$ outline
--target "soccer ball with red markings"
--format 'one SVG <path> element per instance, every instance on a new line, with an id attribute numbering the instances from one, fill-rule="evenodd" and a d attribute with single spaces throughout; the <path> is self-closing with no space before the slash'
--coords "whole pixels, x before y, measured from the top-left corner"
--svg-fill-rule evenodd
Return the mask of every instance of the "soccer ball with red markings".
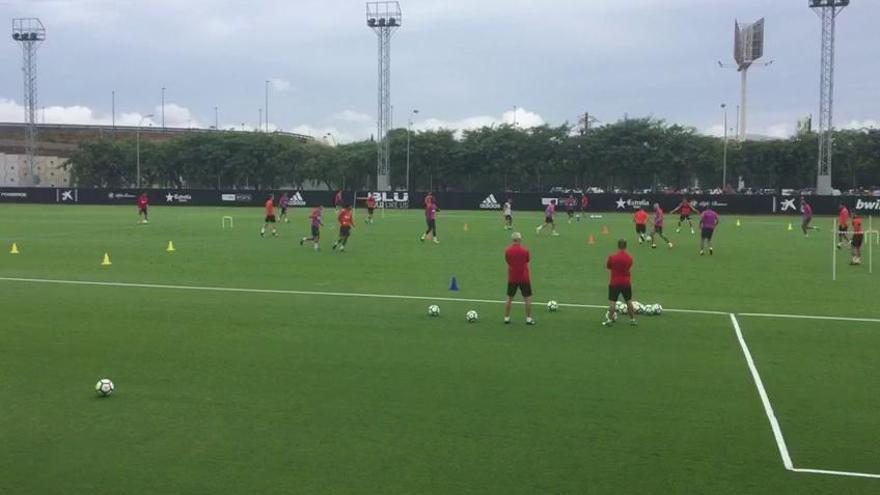
<path id="1" fill-rule="evenodd" d="M 105 378 L 98 381 L 95 387 L 97 394 L 105 397 L 111 395 L 113 392 L 115 387 L 112 381 Z"/>

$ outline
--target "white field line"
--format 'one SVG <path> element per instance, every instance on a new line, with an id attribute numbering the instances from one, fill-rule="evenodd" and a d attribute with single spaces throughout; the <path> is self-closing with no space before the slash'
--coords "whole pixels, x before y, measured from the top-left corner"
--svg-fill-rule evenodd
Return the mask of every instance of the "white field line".
<path id="1" fill-rule="evenodd" d="M 751 373 L 767 416 L 781 457 L 785 468 L 789 471 L 793 469 L 792 461 L 779 424 L 760 376 L 748 347 L 745 341 L 738 321 L 733 313 L 729 315 L 746 361 Z"/>
<path id="2" fill-rule="evenodd" d="M 840 476 L 880 479 L 880 474 L 807 468 L 798 468 L 794 466 L 782 433 L 781 427 L 776 417 L 760 376 L 745 340 L 736 315 L 731 313 L 730 318 L 747 363 L 750 370 L 770 424 L 785 468 L 791 472 Z M 789 315 L 785 317 L 795 317 Z"/>
<path id="3" fill-rule="evenodd" d="M 806 315 L 784 314 L 760 313 L 737 313 L 738 316 L 745 317 L 779 318 L 784 319 L 803 319 L 820 320 L 843 321 L 880 323 L 880 319 L 876 318 L 856 317 L 821 316 L 817 315 Z"/>

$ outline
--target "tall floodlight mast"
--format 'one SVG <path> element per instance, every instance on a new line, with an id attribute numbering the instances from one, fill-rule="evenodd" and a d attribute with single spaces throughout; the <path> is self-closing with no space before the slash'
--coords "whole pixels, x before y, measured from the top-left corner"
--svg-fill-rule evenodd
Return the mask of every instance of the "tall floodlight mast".
<path id="1" fill-rule="evenodd" d="M 26 143 L 27 177 L 23 177 L 22 183 L 39 184 L 39 178 L 36 172 L 35 160 L 37 151 L 37 123 L 36 119 L 37 103 L 37 79 L 36 56 L 37 49 L 46 36 L 46 31 L 39 18 L 15 18 L 12 22 L 12 38 L 21 44 L 23 59 L 22 68 L 24 83 L 24 100 L 26 131 Z"/>
<path id="2" fill-rule="evenodd" d="M 849 5 L 849 0 L 809 0 L 809 7 L 815 10 L 821 21 L 820 95 L 819 122 L 818 128 L 819 138 L 818 169 L 816 192 L 820 194 L 832 194 L 831 176 L 832 166 L 833 139 L 832 135 L 834 62 L 835 20 L 838 13 L 845 7 Z"/>
<path id="3" fill-rule="evenodd" d="M 763 56 L 764 36 L 764 19 L 762 18 L 756 22 L 749 24 L 741 24 L 735 20 L 734 55 L 737 70 L 741 75 L 741 101 L 737 115 L 738 127 L 737 140 L 745 141 L 747 130 L 747 81 L 748 69 L 754 65 L 765 66 L 772 64 L 772 60 L 765 63 L 755 64 L 757 60 Z M 719 61 L 719 67 L 730 67 Z"/>
<path id="4" fill-rule="evenodd" d="M 390 141 L 389 132 L 392 126 L 391 83 L 390 77 L 391 71 L 391 39 L 394 32 L 401 26 L 402 16 L 399 2 L 395 1 L 366 2 L 366 11 L 367 25 L 377 34 L 378 40 L 378 108 L 377 131 L 377 146 L 378 152 L 376 188 L 380 191 L 390 190 Z"/>

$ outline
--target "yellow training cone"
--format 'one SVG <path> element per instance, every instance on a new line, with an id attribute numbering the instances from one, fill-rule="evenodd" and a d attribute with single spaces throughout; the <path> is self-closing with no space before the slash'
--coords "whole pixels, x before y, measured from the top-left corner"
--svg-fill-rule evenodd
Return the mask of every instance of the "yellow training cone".
<path id="1" fill-rule="evenodd" d="M 112 262 L 111 261 L 108 253 L 105 253 L 104 256 L 103 260 L 101 264 L 103 266 L 108 266 L 112 265 Z"/>
<path id="2" fill-rule="evenodd" d="M 788 231 L 792 231 L 793 229 L 792 223 L 789 223 L 787 229 Z"/>
<path id="3" fill-rule="evenodd" d="M 740 227 L 741 226 L 741 222 L 740 219 L 737 219 L 736 224 L 737 227 Z"/>
<path id="4" fill-rule="evenodd" d="M 20 252 L 16 244 L 17 243 L 13 243 L 9 254 L 16 255 L 20 254 Z"/>
<path id="5" fill-rule="evenodd" d="M 466 223 L 465 222 L 463 229 L 466 232 L 470 231 L 469 230 L 468 224 Z"/>
<path id="6" fill-rule="evenodd" d="M 175 249 L 172 241 L 169 241 L 167 246 L 166 251 L 170 253 L 175 251 Z"/>

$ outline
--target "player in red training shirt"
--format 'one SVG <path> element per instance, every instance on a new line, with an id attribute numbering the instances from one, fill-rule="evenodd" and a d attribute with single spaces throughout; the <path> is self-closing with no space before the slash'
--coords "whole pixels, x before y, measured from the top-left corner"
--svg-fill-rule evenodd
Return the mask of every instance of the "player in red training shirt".
<path id="1" fill-rule="evenodd" d="M 275 214 L 274 201 L 274 194 L 270 194 L 265 204 L 265 216 L 264 225 L 261 229 L 260 234 L 264 238 L 266 230 L 270 223 L 272 224 L 272 235 L 277 237 L 276 218 Z"/>
<path id="2" fill-rule="evenodd" d="M 332 249 L 340 252 L 344 252 L 348 240 L 350 235 L 351 228 L 354 228 L 353 215 L 351 205 L 346 204 L 341 212 L 340 211 L 337 217 L 340 227 L 338 240 L 333 244 Z"/>
<path id="3" fill-rule="evenodd" d="M 690 216 L 695 213 L 700 214 L 699 210 L 696 209 L 688 198 L 684 197 L 679 205 L 669 213 L 671 214 L 680 213 L 680 217 L 676 229 L 676 233 L 680 232 L 682 223 L 686 220 L 690 226 L 691 234 L 695 234 L 694 224 Z"/>
<path id="4" fill-rule="evenodd" d="M 861 247 L 863 243 L 864 233 L 862 226 L 862 220 L 860 216 L 856 215 L 853 219 L 853 233 L 851 242 L 852 252 L 852 258 L 851 265 L 861 265 Z"/>
<path id="5" fill-rule="evenodd" d="M 664 214 L 663 210 L 658 203 L 654 202 L 654 221 L 652 237 L 652 248 L 656 248 L 656 239 L 658 236 L 665 241 L 670 249 L 674 246 L 663 233 L 664 223 Z"/>
<path id="6" fill-rule="evenodd" d="M 301 246 L 307 241 L 313 242 L 315 252 L 320 250 L 320 228 L 323 224 L 322 220 L 323 210 L 321 205 L 314 207 L 310 215 L 311 229 L 311 237 L 303 237 L 300 241 Z"/>
<path id="7" fill-rule="evenodd" d="M 844 241 L 849 240 L 848 232 L 848 228 L 850 217 L 850 213 L 845 204 L 841 202 L 839 206 L 838 231 L 838 240 L 837 247 L 840 249 Z"/>
<path id="8" fill-rule="evenodd" d="M 580 200 L 580 211 L 577 216 L 577 220 L 580 221 L 581 217 L 586 216 L 586 212 L 588 208 L 589 202 L 588 196 L 585 193 Z"/>
<path id="9" fill-rule="evenodd" d="M 638 238 L 639 245 L 642 245 L 644 241 L 648 240 L 647 227 L 646 228 L 649 215 L 644 209 L 640 207 L 634 215 L 635 228 Z"/>
<path id="10" fill-rule="evenodd" d="M 376 201 L 373 195 L 369 195 L 367 198 L 366 203 L 368 214 L 368 216 L 366 221 L 369 225 L 373 223 L 373 219 L 374 213 L 376 206 Z"/>
<path id="11" fill-rule="evenodd" d="M 808 230 L 817 230 L 817 227 L 811 225 L 813 217 L 813 211 L 811 205 L 807 202 L 803 196 L 801 196 L 800 201 L 801 201 L 802 223 L 802 230 L 805 236 L 808 236 Z"/>
<path id="12" fill-rule="evenodd" d="M 148 223 L 148 211 L 149 201 L 147 193 L 144 192 L 138 197 L 137 202 L 139 214 L 139 218 L 139 223 L 146 224 Z"/>
<path id="13" fill-rule="evenodd" d="M 636 325 L 635 312 L 632 301 L 631 268 L 633 264 L 633 257 L 626 251 L 627 241 L 621 238 L 618 242 L 618 252 L 609 256 L 606 263 L 606 268 L 611 271 L 609 286 L 609 308 L 606 314 L 606 319 L 603 323 L 604 326 L 612 326 L 617 318 L 616 303 L 621 294 L 626 302 L 631 325 Z"/>
<path id="14" fill-rule="evenodd" d="M 522 245 L 522 235 L 518 232 L 514 232 L 511 237 L 512 241 L 512 245 L 505 250 L 505 257 L 508 267 L 508 275 L 507 300 L 505 308 L 504 323 L 509 325 L 511 308 L 513 299 L 518 291 L 522 294 L 525 303 L 526 321 L 526 325 L 534 325 L 535 321 L 532 317 L 532 290 L 529 269 L 530 254 L 528 249 Z"/>
<path id="15" fill-rule="evenodd" d="M 573 195 L 574 194 L 570 194 L 565 200 L 566 211 L 568 218 L 568 223 L 571 224 L 575 214 L 575 210 L 577 205 L 577 201 Z"/>

